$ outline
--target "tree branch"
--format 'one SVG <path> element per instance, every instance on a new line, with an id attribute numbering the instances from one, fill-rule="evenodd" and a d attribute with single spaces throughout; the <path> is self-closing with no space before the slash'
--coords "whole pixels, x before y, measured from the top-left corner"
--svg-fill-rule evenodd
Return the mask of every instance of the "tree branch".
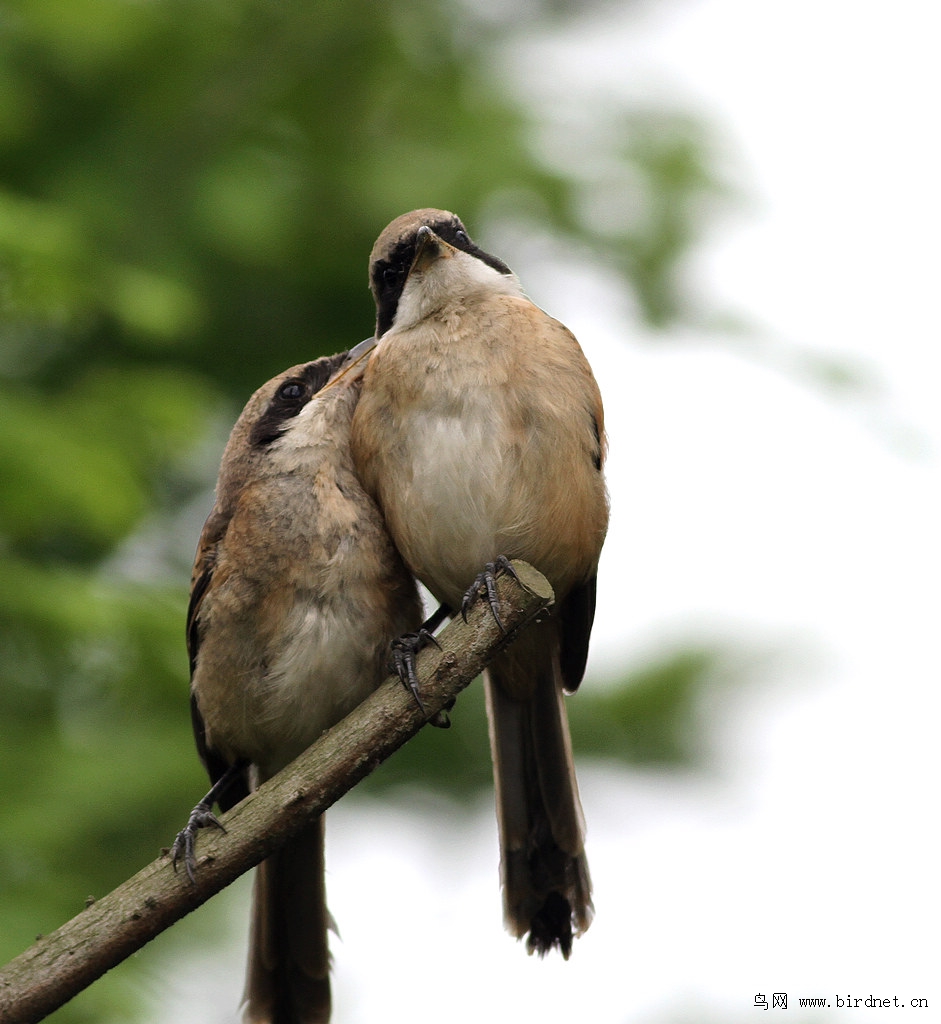
<path id="1" fill-rule="evenodd" d="M 44 936 L 0 971 L 0 1024 L 28 1024 L 42 1019 L 182 917 L 271 854 L 305 824 L 324 811 L 427 723 L 411 694 L 391 677 L 371 696 L 288 767 L 231 810 L 223 820 L 228 832 L 203 831 L 199 838 L 195 887 L 184 872 L 174 872 L 166 853 L 109 894 L 91 904 L 49 936 Z M 513 562 L 520 581 L 501 575 L 497 584 L 506 634 L 501 634 L 485 600 L 475 604 L 466 624 L 458 617 L 438 637 L 442 649 L 426 648 L 418 662 L 422 698 L 429 716 L 444 708 L 479 674 L 496 652 L 512 641 L 520 630 L 553 601 L 552 589 L 543 576 L 525 562 Z"/>

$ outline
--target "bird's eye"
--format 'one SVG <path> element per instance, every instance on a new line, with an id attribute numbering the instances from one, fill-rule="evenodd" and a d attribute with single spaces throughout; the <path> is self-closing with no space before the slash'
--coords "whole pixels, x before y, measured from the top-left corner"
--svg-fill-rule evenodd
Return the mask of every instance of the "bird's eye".
<path id="1" fill-rule="evenodd" d="M 280 399 L 291 402 L 296 402 L 306 396 L 306 388 L 303 382 L 296 380 L 288 380 L 279 387 L 277 394 Z"/>
<path id="2" fill-rule="evenodd" d="M 456 231 L 455 236 L 456 241 L 461 244 L 469 244 L 470 240 L 469 237 L 465 231 L 460 229 Z"/>
<path id="3" fill-rule="evenodd" d="M 400 277 L 400 270 L 394 266 L 388 266 L 383 269 L 382 274 L 383 282 L 389 286 L 396 284 Z"/>

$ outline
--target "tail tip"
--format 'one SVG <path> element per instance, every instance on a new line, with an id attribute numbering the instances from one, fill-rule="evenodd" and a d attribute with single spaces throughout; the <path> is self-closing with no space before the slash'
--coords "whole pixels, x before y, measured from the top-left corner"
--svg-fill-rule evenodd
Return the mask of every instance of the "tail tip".
<path id="1" fill-rule="evenodd" d="M 543 904 L 531 920 L 527 942 L 527 950 L 530 954 L 535 953 L 542 957 L 557 947 L 564 959 L 568 960 L 571 953 L 573 940 L 572 919 L 572 908 L 568 899 L 558 892 L 553 892 L 548 894 Z"/>

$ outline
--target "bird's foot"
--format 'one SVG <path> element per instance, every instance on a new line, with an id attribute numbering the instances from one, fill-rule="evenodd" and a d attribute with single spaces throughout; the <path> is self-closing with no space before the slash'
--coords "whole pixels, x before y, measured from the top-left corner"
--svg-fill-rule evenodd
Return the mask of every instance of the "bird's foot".
<path id="1" fill-rule="evenodd" d="M 411 693 L 423 714 L 428 715 L 420 696 L 419 685 L 416 670 L 416 661 L 418 653 L 424 648 L 432 645 L 440 648 L 438 641 L 429 629 L 422 627 L 416 632 L 404 634 L 392 641 L 392 670 Z M 440 712 L 430 718 L 431 724 L 446 728 L 450 724 L 445 712 Z"/>
<path id="2" fill-rule="evenodd" d="M 478 574 L 474 581 L 465 593 L 461 608 L 462 616 L 466 622 L 468 612 L 476 601 L 482 597 L 486 597 L 491 611 L 496 622 L 502 632 L 507 632 L 499 614 L 499 598 L 497 594 L 495 582 L 500 575 L 506 574 L 517 580 L 519 578 L 508 557 L 500 555 L 492 562 L 486 564 L 482 572 Z"/>
<path id="3" fill-rule="evenodd" d="M 194 807 L 190 815 L 186 826 L 177 834 L 170 852 L 174 871 L 178 871 L 178 863 L 182 860 L 190 882 L 195 886 L 195 849 L 197 833 L 202 828 L 211 827 L 226 832 L 225 828 L 212 812 L 212 801 L 207 796 Z"/>

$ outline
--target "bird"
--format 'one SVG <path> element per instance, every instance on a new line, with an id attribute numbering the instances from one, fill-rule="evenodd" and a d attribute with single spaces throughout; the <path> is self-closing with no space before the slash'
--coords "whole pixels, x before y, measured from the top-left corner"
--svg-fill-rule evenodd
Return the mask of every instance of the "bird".
<path id="1" fill-rule="evenodd" d="M 377 502 L 406 565 L 452 616 L 483 595 L 500 616 L 493 581 L 516 558 L 530 562 L 547 577 L 555 592 L 554 609 L 493 660 L 484 675 L 500 839 L 504 919 L 508 930 L 540 956 L 556 948 L 568 960 L 574 937 L 589 927 L 593 913 L 584 828 L 563 694 L 576 691 L 584 673 L 595 610 L 597 570 L 610 512 L 603 472 L 606 447 L 602 398 L 588 362 L 573 333 L 527 298 L 511 268 L 472 241 L 459 217 L 450 212 L 426 207 L 398 217 L 380 233 L 370 256 L 370 285 L 376 305 L 376 347 L 369 359 L 350 434 L 354 461 L 366 489 Z"/>
<path id="2" fill-rule="evenodd" d="M 198 539 L 186 628 L 191 674 L 191 711 L 197 749 L 213 784 L 175 840 L 172 853 L 194 880 L 196 834 L 201 827 L 220 825 L 211 810 L 215 801 L 225 811 L 278 772 L 372 692 L 388 674 L 390 641 L 421 623 L 422 611 L 416 584 L 391 542 L 378 507 L 363 489 L 353 468 L 348 432 L 371 339 L 352 350 L 291 367 L 254 392 L 234 426 L 221 460 L 215 504 Z M 313 1024 L 329 1020 L 331 1009 L 327 928 L 333 924 L 326 907 L 323 815 L 258 866 L 255 876 L 244 1017 L 251 1024 Z"/>

